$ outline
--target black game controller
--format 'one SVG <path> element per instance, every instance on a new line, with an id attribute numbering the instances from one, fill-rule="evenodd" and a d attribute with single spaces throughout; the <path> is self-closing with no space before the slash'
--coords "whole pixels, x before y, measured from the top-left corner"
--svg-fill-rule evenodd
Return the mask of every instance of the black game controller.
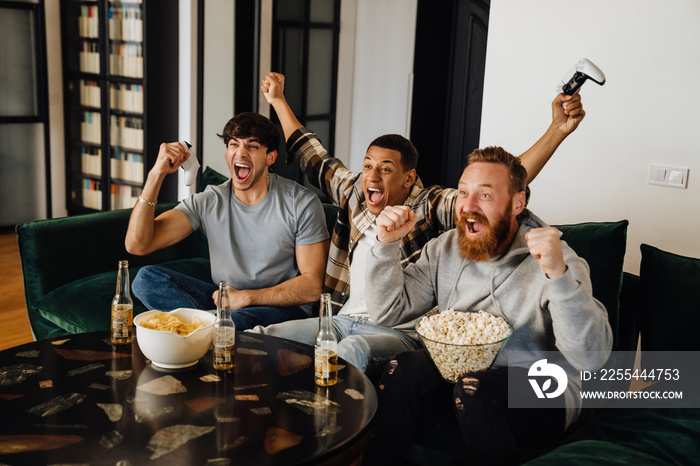
<path id="1" fill-rule="evenodd" d="M 559 84 L 557 91 L 559 93 L 563 93 L 567 95 L 572 95 L 576 93 L 584 83 L 585 81 L 589 79 L 602 86 L 605 82 L 605 74 L 594 64 L 590 60 L 583 58 L 577 62 L 575 66 L 566 74 L 564 78 Z"/>

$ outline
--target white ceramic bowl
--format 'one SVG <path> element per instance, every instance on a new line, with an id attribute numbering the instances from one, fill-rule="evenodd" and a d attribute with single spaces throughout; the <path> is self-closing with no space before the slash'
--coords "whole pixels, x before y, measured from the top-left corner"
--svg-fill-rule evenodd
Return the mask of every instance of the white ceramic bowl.
<path id="1" fill-rule="evenodd" d="M 209 312 L 197 309 L 179 308 L 170 312 L 190 322 L 196 316 L 206 325 L 185 336 L 179 335 L 173 332 L 150 329 L 140 326 L 140 322 L 149 318 L 159 311 L 148 311 L 138 315 L 133 319 L 136 330 L 136 339 L 143 354 L 156 366 L 168 369 L 186 368 L 195 365 L 209 350 L 212 342 L 213 330 L 216 316 Z"/>

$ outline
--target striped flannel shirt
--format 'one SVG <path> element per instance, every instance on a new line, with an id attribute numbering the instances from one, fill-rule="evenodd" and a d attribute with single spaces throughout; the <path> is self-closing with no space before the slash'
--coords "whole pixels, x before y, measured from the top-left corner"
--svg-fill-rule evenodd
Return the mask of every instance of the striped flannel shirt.
<path id="1" fill-rule="evenodd" d="M 339 206 L 338 216 L 331 237 L 324 287 L 324 291 L 331 294 L 333 312 L 337 314 L 349 297 L 350 286 L 349 282 L 350 258 L 357 242 L 377 219 L 368 211 L 361 183 L 361 173 L 352 172 L 338 159 L 329 157 L 317 136 L 305 127 L 301 127 L 292 134 L 287 142 L 288 155 L 296 160 L 308 177 L 310 182 L 330 198 L 333 203 Z M 419 258 L 423 247 L 429 240 L 454 227 L 453 213 L 457 190 L 435 186 L 424 189 L 418 177 L 403 205 L 409 205 L 417 215 L 418 220 L 413 230 L 401 240 L 401 265 L 405 267 Z"/>

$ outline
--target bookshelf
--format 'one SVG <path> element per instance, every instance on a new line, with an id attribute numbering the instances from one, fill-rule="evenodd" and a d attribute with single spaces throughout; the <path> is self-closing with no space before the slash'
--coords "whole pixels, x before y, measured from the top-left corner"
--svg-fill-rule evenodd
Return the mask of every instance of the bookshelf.
<path id="1" fill-rule="evenodd" d="M 160 143 L 178 141 L 178 7 L 170 0 L 61 0 L 61 30 L 63 51 L 66 140 L 67 204 L 70 215 L 99 211 L 131 208 L 139 195 L 148 171 L 156 160 Z M 160 192 L 159 202 L 175 201 L 177 196 L 177 177 L 167 177 Z"/>

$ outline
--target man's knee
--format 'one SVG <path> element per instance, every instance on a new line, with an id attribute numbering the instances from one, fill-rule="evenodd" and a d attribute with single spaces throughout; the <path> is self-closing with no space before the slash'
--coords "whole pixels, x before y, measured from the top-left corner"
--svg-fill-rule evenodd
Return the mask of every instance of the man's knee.
<path id="1" fill-rule="evenodd" d="M 136 275 L 134 279 L 134 283 L 151 283 L 165 280 L 169 279 L 167 275 L 164 271 L 162 267 L 155 266 L 151 265 L 147 265 L 140 268 Z"/>
<path id="2" fill-rule="evenodd" d="M 372 356 L 370 346 L 362 336 L 356 335 L 350 335 L 341 340 L 338 345 L 338 356 L 359 369 L 364 372 Z"/>
<path id="3" fill-rule="evenodd" d="M 415 350 L 400 353 L 393 358 L 385 365 L 384 372 L 380 380 L 379 389 L 383 391 L 388 390 L 410 391 L 423 392 L 429 387 L 439 382 L 440 378 L 427 352 L 423 350 Z"/>
<path id="4" fill-rule="evenodd" d="M 507 372 L 502 369 L 487 372 L 467 374 L 455 384 L 453 395 L 455 409 L 459 416 L 463 416 L 467 419 L 480 417 L 495 418 L 505 418 L 507 407 Z"/>
<path id="5" fill-rule="evenodd" d="M 133 292 L 137 295 L 142 293 L 144 294 L 148 292 L 155 282 L 162 281 L 163 277 L 162 271 L 156 266 L 148 265 L 140 268 L 134 279 L 131 287 Z"/>
<path id="6" fill-rule="evenodd" d="M 313 345 L 318 327 L 318 320 L 313 317 L 308 319 L 299 319 L 265 326 L 261 325 L 257 325 L 246 331 L 255 333 L 264 334 L 299 342 Z"/>

